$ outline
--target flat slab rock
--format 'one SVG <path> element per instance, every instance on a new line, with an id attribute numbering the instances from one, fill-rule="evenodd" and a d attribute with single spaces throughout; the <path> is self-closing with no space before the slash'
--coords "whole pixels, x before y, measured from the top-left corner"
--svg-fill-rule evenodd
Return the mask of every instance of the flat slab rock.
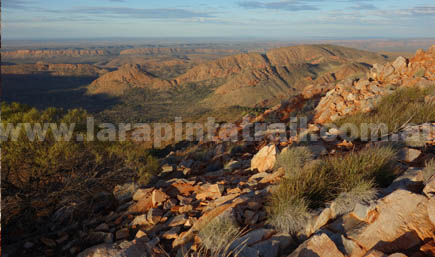
<path id="1" fill-rule="evenodd" d="M 302 244 L 292 253 L 287 257 L 320 257 L 318 256 L 325 257 L 344 257 L 343 253 L 340 252 L 334 242 L 325 234 L 318 235 L 313 236 Z"/>
<path id="2" fill-rule="evenodd" d="M 131 241 L 124 241 L 119 243 L 113 244 L 104 244 L 95 246 L 87 249 L 77 255 L 77 257 L 148 257 L 147 248 L 145 240 L 138 239 Z"/>
<path id="3" fill-rule="evenodd" d="M 268 145 L 266 146 L 265 146 L 255 155 L 251 161 L 251 168 L 252 170 L 256 169 L 260 172 L 264 172 L 270 170 L 274 167 L 276 162 L 276 158 L 279 153 L 279 152 L 278 148 L 274 145 Z"/>

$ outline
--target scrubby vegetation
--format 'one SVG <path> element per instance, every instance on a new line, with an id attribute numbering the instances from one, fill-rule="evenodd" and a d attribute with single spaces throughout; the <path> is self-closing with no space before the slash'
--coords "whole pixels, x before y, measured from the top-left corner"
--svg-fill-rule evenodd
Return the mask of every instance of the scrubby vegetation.
<path id="1" fill-rule="evenodd" d="M 337 211 L 344 212 L 351 210 L 356 202 L 370 200 L 376 193 L 375 188 L 385 186 L 391 182 L 395 174 L 395 169 L 393 162 L 396 156 L 395 150 L 389 146 L 376 146 L 364 149 L 358 152 L 353 152 L 343 155 L 332 156 L 321 160 L 309 161 L 309 155 L 304 148 L 295 147 L 283 152 L 277 161 L 286 169 L 287 175 L 275 191 L 271 194 L 268 210 L 270 224 L 284 231 L 294 233 L 300 230 L 309 215 L 309 210 L 325 206 L 326 202 L 336 201 Z M 306 164 L 300 161 L 307 160 Z"/>
<path id="2" fill-rule="evenodd" d="M 338 127 L 348 124 L 356 125 L 359 129 L 357 136 L 359 138 L 369 138 L 371 134 L 378 135 L 383 131 L 380 129 L 365 129 L 363 124 L 384 124 L 388 127 L 383 133 L 390 133 L 395 132 L 404 125 L 408 123 L 420 124 L 422 123 L 435 121 L 435 103 L 425 102 L 425 96 L 430 95 L 435 93 L 435 85 L 424 89 L 415 88 L 400 88 L 390 95 L 383 97 L 374 110 L 368 113 L 357 113 L 357 114 L 345 117 L 335 122 Z"/>
<path id="3" fill-rule="evenodd" d="M 133 88 L 126 91 L 119 99 L 120 103 L 109 109 L 105 110 L 98 115 L 102 120 L 114 122 L 173 122 L 175 117 L 181 117 L 185 120 L 194 116 L 199 115 L 209 110 L 200 104 L 201 100 L 208 96 L 212 91 L 212 86 L 200 84 L 189 84 L 182 86 L 176 87 L 170 90 L 164 91 L 145 88 Z"/>
<path id="4" fill-rule="evenodd" d="M 305 164 L 313 160 L 313 155 L 309 148 L 304 146 L 298 146 L 294 147 L 288 148 L 279 155 L 277 159 L 277 166 L 283 168 L 287 177 L 291 177 L 293 173 L 301 173 L 300 169 L 302 169 Z"/>
<path id="5" fill-rule="evenodd" d="M 205 227 L 199 232 L 199 236 L 203 245 L 205 246 L 205 248 L 214 252 L 219 252 L 227 250 L 226 248 L 239 236 L 242 230 L 230 216 L 223 215 L 215 218 Z"/>
<path id="6" fill-rule="evenodd" d="M 149 151 L 131 143 L 125 142 L 80 141 L 76 140 L 79 133 L 86 139 L 86 120 L 88 115 L 85 110 L 77 109 L 66 111 L 61 109 L 51 108 L 41 111 L 17 103 L 7 104 L 2 102 L 2 129 L 7 128 L 7 124 L 29 123 L 33 129 L 40 123 L 57 123 L 76 124 L 74 131 L 71 135 L 71 140 L 58 140 L 55 130 L 49 127 L 44 140 L 38 140 L 36 134 L 34 140 L 29 139 L 23 129 L 17 135 L 17 140 L 8 140 L 2 137 L 2 223 L 6 232 L 12 234 L 20 230 L 22 236 L 30 232 L 47 230 L 43 223 L 55 210 L 65 206 L 74 206 L 84 212 L 93 209 L 88 206 L 90 197 L 96 192 L 107 191 L 111 192 L 113 186 L 123 182 L 128 178 L 136 177 L 144 183 L 158 170 L 158 162 Z M 2 130 L 2 136 L 7 132 Z"/>

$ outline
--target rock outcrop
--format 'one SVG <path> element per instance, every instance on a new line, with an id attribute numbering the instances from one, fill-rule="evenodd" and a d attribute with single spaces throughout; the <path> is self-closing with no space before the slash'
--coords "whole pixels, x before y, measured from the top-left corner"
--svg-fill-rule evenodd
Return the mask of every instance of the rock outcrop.
<path id="1" fill-rule="evenodd" d="M 372 110 L 383 96 L 390 94 L 400 87 L 426 86 L 435 84 L 435 46 L 433 46 L 426 52 L 419 50 L 414 57 L 409 60 L 399 56 L 394 62 L 383 65 L 376 63 L 367 75 L 368 79 L 350 80 L 340 82 L 330 91 L 326 95 L 320 102 L 316 109 L 317 113 L 315 119 L 316 123 L 327 123 L 338 119 L 344 116 L 353 114 L 360 111 L 365 112 Z"/>

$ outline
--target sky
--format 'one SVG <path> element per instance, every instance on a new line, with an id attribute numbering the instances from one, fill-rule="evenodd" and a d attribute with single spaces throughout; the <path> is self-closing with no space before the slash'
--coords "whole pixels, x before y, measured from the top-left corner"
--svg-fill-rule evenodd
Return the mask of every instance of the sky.
<path id="1" fill-rule="evenodd" d="M 363 38 L 426 38 L 435 37 L 435 0 L 305 0 L 182 0 L 13 0 L 2 0 L 2 39 L 50 39 L 107 38 L 138 38 L 191 37 L 281 39 L 340 39 Z"/>

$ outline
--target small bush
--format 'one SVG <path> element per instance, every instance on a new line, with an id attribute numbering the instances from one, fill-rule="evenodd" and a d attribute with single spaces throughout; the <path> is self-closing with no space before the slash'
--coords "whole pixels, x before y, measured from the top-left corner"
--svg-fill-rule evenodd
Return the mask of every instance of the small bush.
<path id="1" fill-rule="evenodd" d="M 427 162 L 425 168 L 424 167 L 423 172 L 424 184 L 427 184 L 429 181 L 431 177 L 435 177 L 435 159 L 431 159 L 431 160 Z"/>
<path id="2" fill-rule="evenodd" d="M 199 232 L 199 236 L 203 245 L 209 250 L 216 251 L 224 250 L 240 233 L 241 229 L 237 225 L 231 217 L 223 215 L 215 218 L 205 227 Z"/>
<path id="3" fill-rule="evenodd" d="M 145 164 L 146 165 L 135 166 L 137 167 L 138 181 L 141 184 L 145 185 L 149 183 L 152 177 L 158 173 L 160 166 L 158 159 L 150 155 L 146 157 Z"/>
<path id="4" fill-rule="evenodd" d="M 279 154 L 277 158 L 277 163 L 278 167 L 282 167 L 284 170 L 287 177 L 292 176 L 293 173 L 297 173 L 305 164 L 313 160 L 313 155 L 308 147 L 300 146 L 292 147 L 288 148 Z"/>

